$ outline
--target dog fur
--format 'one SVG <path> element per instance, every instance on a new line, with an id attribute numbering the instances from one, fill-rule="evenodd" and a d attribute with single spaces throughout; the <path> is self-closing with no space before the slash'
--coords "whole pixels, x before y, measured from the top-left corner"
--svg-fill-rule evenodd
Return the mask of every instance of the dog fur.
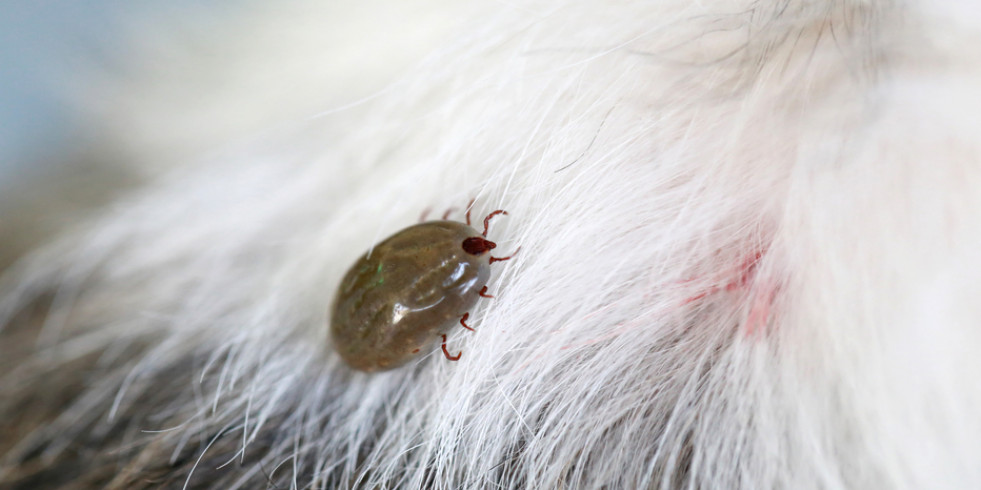
<path id="1" fill-rule="evenodd" d="M 146 33 L 130 78 L 102 80 L 80 96 L 103 147 L 146 181 L 21 259 L 4 276 L 0 313 L 0 487 L 17 488 L 974 488 L 981 486 L 981 306 L 981 10 L 967 2 L 814 1 L 576 2 L 542 0 L 517 4 L 292 3 L 280 12 L 256 11 L 159 37 Z M 462 360 L 449 363 L 437 346 L 406 367 L 376 375 L 351 371 L 332 350 L 327 325 L 329 305 L 343 272 L 372 244 L 417 220 L 426 209 L 460 219 L 471 197 L 474 216 L 505 208 L 490 230 L 501 251 L 521 251 L 510 261 L 493 265 L 491 294 L 470 313 L 476 332 L 454 329 L 448 343 Z"/>

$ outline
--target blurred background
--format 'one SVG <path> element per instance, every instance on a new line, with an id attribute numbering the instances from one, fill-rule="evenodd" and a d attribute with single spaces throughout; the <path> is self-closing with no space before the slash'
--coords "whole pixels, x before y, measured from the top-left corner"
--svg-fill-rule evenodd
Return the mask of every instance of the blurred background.
<path id="1" fill-rule="evenodd" d="M 448 34 L 469 32 L 479 26 L 459 25 L 470 6 L 453 0 L 358 0 L 257 2 L 253 0 L 0 0 L 0 271 L 18 257 L 57 232 L 70 230 L 109 203 L 117 203 L 142 183 L 206 160 L 238 161 L 221 155 L 239 151 L 251 156 L 268 143 L 281 158 L 284 145 L 299 154 L 320 152 L 325 132 L 334 127 L 348 133 L 350 123 L 324 116 L 363 110 L 358 104 L 390 88 L 404 73 L 418 68 L 430 52 L 439 52 Z M 277 139 L 300 138 L 302 145 L 277 143 Z"/>
<path id="2" fill-rule="evenodd" d="M 111 155 L 100 154 L 80 110 L 79 95 L 99 77 L 118 76 L 125 71 L 128 50 L 135 26 L 149 26 L 212 10 L 226 2 L 221 0 L 198 2 L 166 0 L 138 1 L 116 0 L 13 0 L 0 3 L 0 269 L 4 268 L 25 250 L 53 232 L 83 218 L 86 212 L 106 202 L 135 178 L 113 164 Z"/>
<path id="3" fill-rule="evenodd" d="M 0 132 L 0 189 L 12 185 L 18 178 L 41 172 L 69 147 L 80 144 L 74 111 L 67 99 L 83 80 L 72 75 L 83 77 L 100 68 L 109 71 L 125 56 L 127 40 L 133 25 L 150 24 L 155 17 L 162 20 L 180 17 L 181 13 L 193 14 L 189 0 L 165 1 L 88 0 L 84 2 L 73 0 L 17 0 L 0 4 Z M 200 13 L 202 3 L 213 7 L 221 4 L 221 0 L 211 0 L 195 3 L 194 11 Z"/>
<path id="4" fill-rule="evenodd" d="M 24 1 L 4 2 L 0 10 L 0 129 L 0 190 L 6 190 L 26 174 L 51 164 L 61 148 L 71 144 L 70 112 L 62 100 L 64 88 L 54 76 L 67 63 L 80 56 L 90 57 L 112 39 L 111 12 L 120 9 L 123 2 L 100 0 L 82 3 L 69 1 Z"/>

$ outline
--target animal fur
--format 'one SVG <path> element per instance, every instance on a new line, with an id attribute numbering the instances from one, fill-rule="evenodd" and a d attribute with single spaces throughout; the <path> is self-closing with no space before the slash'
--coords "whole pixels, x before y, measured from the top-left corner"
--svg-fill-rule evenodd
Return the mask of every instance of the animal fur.
<path id="1" fill-rule="evenodd" d="M 144 44 L 128 81 L 104 80 L 82 96 L 105 153 L 121 155 L 145 183 L 29 254 L 5 273 L 0 304 L 0 486 L 7 488 L 981 488 L 981 306 L 981 11 L 970 2 L 808 1 L 540 2 L 484 6 L 394 2 L 327 6 L 299 1 L 276 13 L 262 10 Z M 332 350 L 326 324 L 337 282 L 351 263 L 374 243 L 431 210 L 461 209 L 472 197 L 476 216 L 501 207 L 510 212 L 492 225 L 499 248 L 520 251 L 514 260 L 494 265 L 491 293 L 471 314 L 476 332 L 454 329 L 448 342 L 463 358 L 449 363 L 438 347 L 404 368 L 374 375 L 351 371 Z"/>

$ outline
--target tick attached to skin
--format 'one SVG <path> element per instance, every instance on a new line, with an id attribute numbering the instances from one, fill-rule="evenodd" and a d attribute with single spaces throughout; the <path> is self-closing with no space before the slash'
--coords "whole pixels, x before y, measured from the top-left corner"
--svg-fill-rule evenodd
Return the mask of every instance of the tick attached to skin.
<path id="1" fill-rule="evenodd" d="M 491 257 L 489 253 L 497 245 L 486 238 L 490 220 L 506 211 L 496 210 L 485 217 L 483 234 L 470 227 L 470 213 L 468 207 L 466 224 L 446 219 L 421 223 L 401 230 L 375 246 L 352 266 L 341 281 L 332 306 L 331 330 L 334 346 L 342 358 L 353 368 L 365 371 L 379 371 L 395 368 L 408 362 L 441 337 L 443 352 L 447 359 L 457 361 L 462 353 L 451 356 L 446 346 L 446 331 L 458 322 L 465 328 L 474 330 L 465 323 L 471 309 L 479 297 L 493 298 L 486 293 L 491 263 L 510 259 L 512 257 Z"/>

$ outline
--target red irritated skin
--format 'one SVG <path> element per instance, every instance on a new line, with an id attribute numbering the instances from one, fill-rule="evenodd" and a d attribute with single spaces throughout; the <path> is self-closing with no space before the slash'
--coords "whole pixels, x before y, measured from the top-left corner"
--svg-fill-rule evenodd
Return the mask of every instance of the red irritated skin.
<path id="1" fill-rule="evenodd" d="M 452 357 L 446 349 L 444 333 L 458 322 L 470 330 L 464 321 L 479 297 L 492 297 L 486 294 L 491 262 L 508 258 L 485 258 L 497 245 L 485 238 L 489 218 L 504 211 L 495 211 L 485 219 L 485 232 L 481 234 L 466 224 L 454 221 L 432 221 L 418 224 L 402 230 L 381 242 L 356 261 L 341 281 L 333 303 L 330 326 L 334 347 L 347 364 L 356 369 L 371 372 L 396 368 L 418 356 L 423 349 L 442 336 L 444 353 L 449 360 L 459 360 L 459 354 Z"/>

